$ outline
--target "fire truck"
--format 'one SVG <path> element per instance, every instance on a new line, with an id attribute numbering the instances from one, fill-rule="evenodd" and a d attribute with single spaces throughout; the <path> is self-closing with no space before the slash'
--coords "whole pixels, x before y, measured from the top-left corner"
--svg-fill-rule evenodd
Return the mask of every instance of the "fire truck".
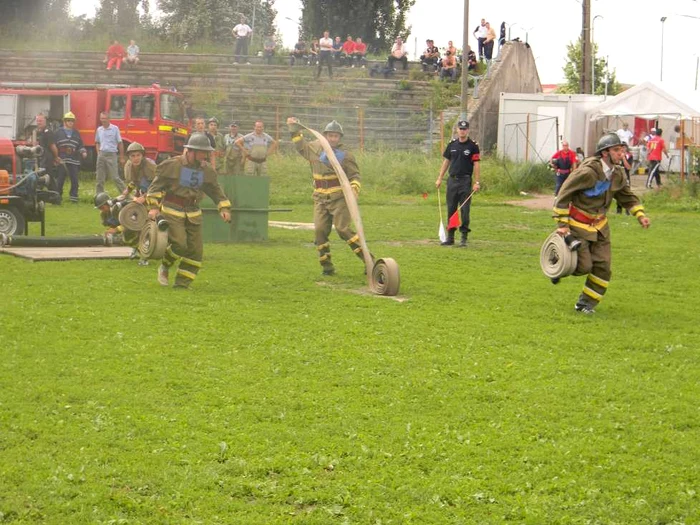
<path id="1" fill-rule="evenodd" d="M 100 125 L 99 116 L 102 111 L 108 112 L 112 123 L 119 127 L 125 148 L 132 142 L 138 142 L 144 146 L 147 156 L 157 162 L 181 153 L 189 132 L 183 95 L 173 90 L 163 88 L 157 84 L 146 87 L 134 87 L 119 85 L 0 82 L 0 138 L 8 138 L 16 145 L 25 144 L 31 140 L 37 114 L 42 113 L 47 116 L 47 121 L 53 130 L 61 126 L 63 115 L 69 111 L 76 115 L 75 129 L 79 131 L 88 151 L 88 158 L 85 163 L 86 168 L 94 168 L 96 158 L 95 151 L 95 131 Z"/>

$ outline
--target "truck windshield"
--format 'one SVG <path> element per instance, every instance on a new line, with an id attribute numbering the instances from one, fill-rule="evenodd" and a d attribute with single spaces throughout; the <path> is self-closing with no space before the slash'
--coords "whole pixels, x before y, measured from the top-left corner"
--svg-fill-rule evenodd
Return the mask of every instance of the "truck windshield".
<path id="1" fill-rule="evenodd" d="M 180 122 L 184 122 L 184 115 L 183 106 L 180 97 L 167 93 L 162 93 L 160 100 L 160 111 L 162 119 Z"/>

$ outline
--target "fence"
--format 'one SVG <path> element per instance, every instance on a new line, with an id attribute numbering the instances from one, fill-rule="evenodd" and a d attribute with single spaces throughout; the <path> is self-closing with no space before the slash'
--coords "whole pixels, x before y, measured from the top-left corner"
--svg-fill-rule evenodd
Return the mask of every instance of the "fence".
<path id="1" fill-rule="evenodd" d="M 240 132 L 244 133 L 253 128 L 255 120 L 262 120 L 265 124 L 265 131 L 283 144 L 290 141 L 285 120 L 290 116 L 295 116 L 305 125 L 321 131 L 329 121 L 337 120 L 344 129 L 343 143 L 355 149 L 372 151 L 389 149 L 396 150 L 411 150 L 431 148 L 435 134 L 440 132 L 433 122 L 433 112 L 429 110 L 363 107 L 355 106 L 316 106 L 292 104 L 252 104 L 239 108 L 231 108 L 232 119 L 238 123 Z"/>

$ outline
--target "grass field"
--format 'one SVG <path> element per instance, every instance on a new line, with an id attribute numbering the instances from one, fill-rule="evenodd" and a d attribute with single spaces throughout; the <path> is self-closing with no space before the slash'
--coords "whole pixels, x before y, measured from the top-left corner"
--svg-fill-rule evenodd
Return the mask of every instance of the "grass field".
<path id="1" fill-rule="evenodd" d="M 361 264 L 336 236 L 332 248 L 338 276 L 321 278 L 311 231 L 270 230 L 269 243 L 205 246 L 204 268 L 188 293 L 158 286 L 155 266 L 139 267 L 132 261 L 29 262 L 0 254 L 4 301 L 0 316 L 0 524 L 463 524 L 486 523 L 675 524 L 700 522 L 700 365 L 698 328 L 700 216 L 651 208 L 652 228 L 645 232 L 630 217 L 613 215 L 613 276 L 608 293 L 595 316 L 576 316 L 572 307 L 584 282 L 570 277 L 554 288 L 539 270 L 539 246 L 553 227 L 549 212 L 504 205 L 505 197 L 486 193 L 475 199 L 469 248 L 441 248 L 437 241 L 438 217 L 434 190 L 424 199 L 436 176 L 438 158 L 385 173 L 368 177 L 360 201 L 368 242 L 375 255 L 395 258 L 401 267 L 401 302 L 366 294 Z M 272 162 L 273 204 L 288 204 L 294 211 L 270 219 L 311 222 L 308 169 L 299 158 Z M 86 202 L 48 208 L 49 234 L 100 233 L 97 214 Z"/>

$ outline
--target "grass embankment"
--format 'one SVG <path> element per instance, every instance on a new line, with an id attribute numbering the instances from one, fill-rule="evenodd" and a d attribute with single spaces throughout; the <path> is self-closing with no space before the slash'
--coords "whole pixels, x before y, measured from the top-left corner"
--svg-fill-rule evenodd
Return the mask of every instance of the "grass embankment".
<path id="1" fill-rule="evenodd" d="M 310 231 L 271 230 L 267 244 L 206 245 L 204 267 L 190 292 L 179 293 L 156 284 L 154 267 L 137 267 L 134 261 L 82 261 L 35 264 L 1 255 L 4 300 L 0 338 L 0 523 L 164 523 L 324 524 L 335 523 L 433 524 L 460 523 L 698 523 L 700 339 L 696 313 L 700 292 L 697 275 L 700 222 L 696 214 L 650 211 L 654 224 L 647 232 L 626 216 L 612 216 L 614 272 L 610 290 L 595 317 L 575 316 L 572 305 L 583 284 L 580 278 L 568 278 L 555 288 L 538 271 L 538 247 L 553 225 L 548 212 L 505 206 L 496 195 L 475 198 L 471 242 L 467 250 L 437 246 L 438 219 L 434 189 L 425 200 L 419 193 L 432 187 L 440 159 L 399 161 L 362 157 L 365 180 L 360 202 L 369 243 L 375 255 L 394 257 L 401 266 L 403 302 L 356 293 L 365 287 L 361 264 L 334 235 L 332 248 L 339 275 L 321 279 Z M 298 157 L 272 160 L 273 204 L 291 204 L 295 211 L 272 219 L 311 221 L 308 167 Z M 48 208 L 49 234 L 100 232 L 96 211 L 85 204 Z M 395 194 L 408 173 L 421 180 L 408 193 Z"/>

